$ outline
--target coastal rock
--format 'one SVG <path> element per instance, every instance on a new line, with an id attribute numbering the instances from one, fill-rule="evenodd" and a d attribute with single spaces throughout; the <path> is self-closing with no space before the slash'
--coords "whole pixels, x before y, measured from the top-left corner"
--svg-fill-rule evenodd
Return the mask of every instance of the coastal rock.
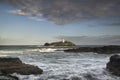
<path id="1" fill-rule="evenodd" d="M 114 55 L 110 57 L 110 60 L 107 64 L 107 68 L 111 73 L 115 75 L 120 76 L 120 55 Z"/>
<path id="2" fill-rule="evenodd" d="M 93 48 L 89 47 L 80 47 L 79 48 L 69 49 L 63 51 L 65 52 L 93 52 Z"/>
<path id="3" fill-rule="evenodd" d="M 101 47 L 97 47 L 92 50 L 95 52 L 101 54 L 109 54 L 120 53 L 120 46 L 105 46 Z"/>
<path id="4" fill-rule="evenodd" d="M 109 54 L 120 53 L 120 46 L 105 46 L 101 47 L 81 47 L 73 49 L 64 50 L 64 52 L 93 52 L 101 54 Z"/>
<path id="5" fill-rule="evenodd" d="M 58 42 L 46 43 L 45 42 L 44 46 L 75 46 L 75 44 L 69 41 L 60 41 Z"/>
<path id="6" fill-rule="evenodd" d="M 42 74 L 43 70 L 39 68 L 36 66 L 31 65 L 23 63 L 22 62 L 19 58 L 13 58 L 3 57 L 5 58 L 0 58 L 0 69 L 1 73 L 7 75 L 5 74 L 9 74 L 16 73 L 25 75 L 34 74 Z"/>

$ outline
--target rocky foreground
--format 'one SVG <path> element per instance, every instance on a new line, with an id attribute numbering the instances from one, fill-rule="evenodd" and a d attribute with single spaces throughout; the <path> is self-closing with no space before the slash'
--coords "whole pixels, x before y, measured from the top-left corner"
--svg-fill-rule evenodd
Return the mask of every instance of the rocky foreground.
<path id="1" fill-rule="evenodd" d="M 71 49 L 64 50 L 64 52 L 93 52 L 101 54 L 109 54 L 120 53 L 120 46 L 105 46 L 101 47 L 82 47 Z"/>
<path id="2" fill-rule="evenodd" d="M 0 58 L 0 80 L 20 80 L 16 77 L 11 75 L 12 73 L 16 73 L 24 75 L 37 74 L 42 74 L 43 72 L 43 70 L 39 68 L 38 67 L 23 63 L 22 62 L 19 58 L 13 58 L 3 57 L 5 58 Z M 110 61 L 106 64 L 106 68 L 109 72 L 113 74 L 113 75 L 120 76 L 120 55 L 114 55 L 110 57 Z"/>
<path id="3" fill-rule="evenodd" d="M 0 58 L 0 80 L 19 80 L 15 77 L 10 75 L 10 74 L 15 73 L 22 74 L 23 75 L 38 74 L 42 74 L 43 72 L 44 71 L 36 66 L 31 65 L 23 63 L 22 62 L 19 58 L 13 58 L 3 57 L 5 58 Z"/>
<path id="4" fill-rule="evenodd" d="M 114 55 L 110 57 L 110 61 L 108 62 L 106 66 L 107 70 L 108 70 L 113 74 L 119 76 L 120 76 L 120 55 Z"/>

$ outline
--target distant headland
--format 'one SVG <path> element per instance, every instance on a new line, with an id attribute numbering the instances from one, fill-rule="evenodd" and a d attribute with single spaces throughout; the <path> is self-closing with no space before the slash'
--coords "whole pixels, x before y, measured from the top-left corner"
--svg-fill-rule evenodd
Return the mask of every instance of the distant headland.
<path id="1" fill-rule="evenodd" d="M 49 43 L 45 43 L 44 46 L 75 46 L 75 44 L 73 42 L 62 39 L 64 40 L 56 42 Z"/>

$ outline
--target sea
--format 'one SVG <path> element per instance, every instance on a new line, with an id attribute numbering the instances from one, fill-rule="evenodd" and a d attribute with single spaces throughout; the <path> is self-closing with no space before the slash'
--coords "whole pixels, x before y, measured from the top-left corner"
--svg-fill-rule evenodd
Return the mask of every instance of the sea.
<path id="1" fill-rule="evenodd" d="M 70 53 L 64 52 L 63 50 L 71 48 L 74 48 L 72 47 L 49 47 L 34 45 L 23 45 L 15 46 L 17 45 L 11 46 L 12 45 L 8 45 L 4 46 L 0 46 L 0 57 L 16 57 L 20 58 L 20 59 L 23 63 L 30 64 L 36 66 L 37 66 L 42 69 L 43 69 L 43 74 L 39 75 L 32 75 L 34 74 L 28 75 L 22 75 L 15 73 L 11 74 L 14 76 L 16 76 L 21 80 L 120 80 L 120 77 L 115 76 L 110 73 L 110 72 L 106 70 L 106 64 L 109 60 L 109 57 L 114 54 L 99 54 L 91 52 L 73 53 L 72 52 Z"/>

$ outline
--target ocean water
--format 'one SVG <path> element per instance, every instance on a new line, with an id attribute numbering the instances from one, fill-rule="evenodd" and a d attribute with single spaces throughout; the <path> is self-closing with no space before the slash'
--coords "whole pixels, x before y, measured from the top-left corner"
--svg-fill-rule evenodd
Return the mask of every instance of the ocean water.
<path id="1" fill-rule="evenodd" d="M 49 47 L 33 46 L 0 46 L 0 57 L 4 57 L 8 56 L 13 57 L 19 57 L 24 63 L 33 65 L 37 66 L 42 69 L 44 71 L 42 75 L 25 75 L 15 74 L 17 73 L 11 74 L 16 76 L 21 80 L 120 80 L 120 77 L 115 76 L 110 74 L 111 73 L 106 70 L 106 64 L 109 60 L 109 58 L 112 54 L 111 55 L 103 54 L 99 54 L 91 52 L 77 53 L 68 53 L 61 51 L 68 48 L 64 47 L 56 47 L 58 48 L 53 47 Z"/>

